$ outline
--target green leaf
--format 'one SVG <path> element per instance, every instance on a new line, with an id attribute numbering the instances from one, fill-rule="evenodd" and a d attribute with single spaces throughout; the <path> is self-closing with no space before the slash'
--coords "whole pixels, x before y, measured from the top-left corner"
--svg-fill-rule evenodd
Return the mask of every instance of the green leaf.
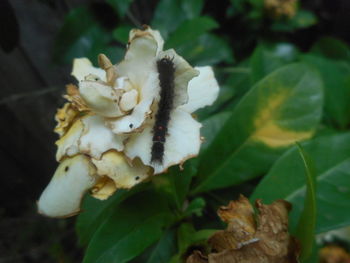
<path id="1" fill-rule="evenodd" d="M 101 53 L 105 54 L 111 61 L 113 64 L 117 64 L 118 63 L 124 58 L 126 49 L 121 47 L 117 47 L 114 45 L 109 45 L 100 52 Z"/>
<path id="2" fill-rule="evenodd" d="M 158 4 L 154 13 L 154 16 L 151 22 L 151 26 L 156 29 L 160 31 L 164 39 L 167 39 L 168 35 L 172 32 L 177 29 L 180 24 L 184 21 L 193 19 L 199 16 L 202 10 L 203 6 L 203 0 L 159 0 Z"/>
<path id="3" fill-rule="evenodd" d="M 98 229 L 91 240 L 87 249 L 83 262 L 88 263 L 92 262 L 97 263 L 107 262 L 114 263 L 121 263 L 126 262 L 139 255 L 148 247 L 158 240 L 162 235 L 162 228 L 170 224 L 172 219 L 172 215 L 169 210 L 165 201 L 153 191 L 145 191 L 134 195 L 118 206 L 114 208 L 113 212 Z"/>
<path id="4" fill-rule="evenodd" d="M 193 214 L 194 214 L 199 217 L 200 216 L 202 215 L 202 211 L 204 208 L 206 204 L 205 200 L 203 198 L 197 197 L 199 198 L 196 198 L 189 203 L 188 206 L 184 212 L 184 217 L 187 217 L 192 215 Z"/>
<path id="5" fill-rule="evenodd" d="M 133 27 L 129 26 L 125 25 L 127 26 L 120 26 L 114 30 L 112 34 L 113 34 L 113 38 L 118 41 L 124 44 L 127 44 L 129 37 L 129 33 L 132 28 Z"/>
<path id="6" fill-rule="evenodd" d="M 226 16 L 229 18 L 230 18 L 236 15 L 244 13 L 244 12 L 246 9 L 246 0 L 230 0 L 231 5 L 228 8 L 226 12 Z"/>
<path id="7" fill-rule="evenodd" d="M 182 9 L 179 1 L 173 0 L 160 0 L 155 10 L 153 20 L 152 18 L 151 24 L 152 28 L 159 30 L 163 38 L 167 39 L 169 33 L 173 32 L 186 18 L 186 13 Z"/>
<path id="8" fill-rule="evenodd" d="M 317 56 L 311 55 L 303 55 L 302 59 L 317 69 L 322 77 L 324 83 L 325 99 L 325 105 L 324 103 L 326 121 L 342 129 L 346 128 L 350 122 L 350 65 L 344 62 L 339 61 L 335 61 Z"/>
<path id="9" fill-rule="evenodd" d="M 182 223 L 178 229 L 177 235 L 178 239 L 178 251 L 177 255 L 174 256 L 170 262 L 171 263 L 175 263 L 182 262 L 181 258 L 190 246 L 202 244 L 204 244 L 210 236 L 216 232 L 218 230 L 209 229 L 205 229 L 198 231 L 196 231 L 193 225 L 189 223 Z"/>
<path id="10" fill-rule="evenodd" d="M 350 224 L 350 214 L 345 212 L 350 210 L 350 155 L 350 133 L 319 137 L 309 142 L 301 144 L 304 149 L 314 161 L 317 178 L 317 191 L 316 195 L 317 205 L 317 216 L 316 233 L 320 233 L 345 226 Z M 306 188 L 304 174 L 304 166 L 300 161 L 298 150 L 294 147 L 283 155 L 274 165 L 257 187 L 251 198 L 253 200 L 260 198 L 266 203 L 272 202 L 277 199 L 284 199 L 293 203 L 293 209 L 290 216 L 292 233 L 294 231 L 303 209 Z"/>
<path id="11" fill-rule="evenodd" d="M 211 145 L 200 160 L 196 185 L 193 193 L 196 193 L 229 186 L 237 184 L 266 172 L 270 166 L 286 148 L 298 141 L 310 138 L 313 134 L 321 116 L 323 96 L 322 85 L 320 78 L 315 72 L 304 64 L 299 63 L 289 65 L 278 69 L 256 84 L 242 99 L 234 109 L 231 115 Z"/>
<path id="12" fill-rule="evenodd" d="M 299 52 L 295 46 L 289 43 L 284 43 L 270 44 L 266 43 L 258 46 L 255 50 L 250 60 L 251 76 L 252 83 L 255 83 L 273 71 L 280 67 L 292 62 L 296 61 Z"/>
<path id="13" fill-rule="evenodd" d="M 251 71 L 246 60 L 233 67 L 227 67 L 216 69 L 217 75 L 220 83 L 220 75 L 226 73 L 231 73 L 223 84 L 221 84 L 218 97 L 214 103 L 210 107 L 206 107 L 195 112 L 200 121 L 206 120 L 209 116 L 210 117 L 214 114 L 226 111 L 231 111 L 246 92 L 251 88 L 250 79 L 250 75 Z"/>
<path id="14" fill-rule="evenodd" d="M 225 123 L 229 117 L 230 116 L 230 112 L 222 112 L 217 114 L 216 114 L 206 119 L 202 122 L 203 127 L 201 129 L 201 134 L 204 138 L 204 141 L 201 146 L 201 151 L 204 152 L 210 145 Z"/>
<path id="15" fill-rule="evenodd" d="M 82 211 L 77 218 L 76 226 L 76 230 L 79 237 L 79 242 L 83 245 L 87 245 L 95 231 L 108 215 L 111 210 L 111 205 L 115 206 L 125 198 L 125 191 L 121 190 L 107 200 L 103 201 L 94 198 L 89 195 L 86 195 L 83 201 L 82 206 Z"/>
<path id="16" fill-rule="evenodd" d="M 221 62 L 233 63 L 233 58 L 232 49 L 225 40 L 214 35 L 207 33 L 194 40 L 184 43 L 176 48 L 177 53 L 184 57 L 192 64 L 198 66 L 212 65 Z"/>
<path id="17" fill-rule="evenodd" d="M 97 55 L 104 52 L 110 39 L 109 34 L 101 27 L 87 8 L 76 8 L 71 10 L 65 18 L 64 23 L 56 39 L 53 52 L 53 59 L 58 63 L 72 63 L 72 60 L 77 57 L 87 57 L 94 62 L 97 63 Z"/>
<path id="18" fill-rule="evenodd" d="M 309 11 L 305 10 L 298 10 L 298 11 L 294 17 L 292 18 L 290 22 L 294 25 L 295 28 L 306 28 L 311 26 L 317 23 L 317 18 L 315 14 Z"/>
<path id="19" fill-rule="evenodd" d="M 173 230 L 169 230 L 167 231 L 166 231 L 153 250 L 147 261 L 147 263 L 160 263 L 169 262 L 172 256 L 175 254 L 176 250 L 176 244 L 175 233 Z"/>
<path id="20" fill-rule="evenodd" d="M 98 228 L 110 215 L 113 211 L 113 208 L 117 207 L 120 203 L 130 196 L 146 188 L 143 184 L 138 186 L 133 188 L 132 190 L 128 191 L 120 189 L 112 196 L 106 200 L 102 201 L 92 197 L 90 195 L 86 195 L 83 200 L 81 207 L 82 211 L 77 218 L 76 225 L 76 230 L 79 237 L 79 242 L 83 245 L 87 245 L 90 240 L 95 232 Z"/>
<path id="21" fill-rule="evenodd" d="M 299 144 L 297 144 L 298 150 L 302 158 L 305 167 L 306 187 L 306 195 L 302 212 L 297 226 L 295 235 L 301 243 L 302 247 L 301 256 L 302 261 L 307 259 L 311 256 L 315 239 L 316 213 L 316 181 L 315 183 L 316 174 L 313 163 L 309 156 L 303 149 Z"/>
<path id="22" fill-rule="evenodd" d="M 186 15 L 186 16 L 188 19 L 192 19 L 199 16 L 203 8 L 204 1 L 202 0 L 182 0 L 181 6 Z"/>
<path id="23" fill-rule="evenodd" d="M 319 252 L 320 248 L 318 244 L 317 244 L 315 240 L 313 242 L 313 248 L 311 252 L 311 255 L 306 259 L 300 262 L 305 263 L 311 263 L 320 262 L 319 255 L 320 253 Z"/>
<path id="24" fill-rule="evenodd" d="M 203 17 L 198 17 L 191 20 L 187 20 L 182 23 L 170 36 L 166 42 L 165 49 L 174 48 L 176 49 L 178 47 L 182 44 L 197 38 L 203 34 L 213 29 L 219 27 L 216 21 L 209 17 Z"/>
<path id="25" fill-rule="evenodd" d="M 345 60 L 350 61 L 350 50 L 348 45 L 342 41 L 338 39 L 330 37 L 324 37 L 320 39 L 312 46 L 311 52 L 312 52 L 316 54 L 326 56 L 327 58 L 339 60 Z"/>
<path id="26" fill-rule="evenodd" d="M 189 160 L 182 166 L 184 166 L 182 171 L 178 166 L 170 168 L 168 173 L 156 176 L 153 178 L 152 182 L 154 185 L 156 190 L 168 201 L 171 206 L 179 211 L 182 209 L 185 200 L 192 180 L 192 176 L 196 173 L 196 168 L 194 164 L 195 160 Z"/>
<path id="27" fill-rule="evenodd" d="M 128 10 L 130 5 L 131 4 L 133 0 L 107 0 L 107 4 L 108 2 L 115 10 L 118 13 L 119 17 L 123 18 Z"/>

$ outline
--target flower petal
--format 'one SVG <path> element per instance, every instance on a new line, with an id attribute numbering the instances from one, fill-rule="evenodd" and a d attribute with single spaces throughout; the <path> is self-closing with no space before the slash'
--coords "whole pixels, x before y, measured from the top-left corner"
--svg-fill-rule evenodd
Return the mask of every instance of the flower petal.
<path id="1" fill-rule="evenodd" d="M 125 138 L 124 136 L 119 136 L 115 134 L 109 129 L 105 126 L 103 118 L 96 116 L 89 116 L 82 119 L 84 126 L 84 133 L 81 137 L 79 145 L 79 149 L 81 153 L 84 153 L 89 155 L 96 159 L 100 159 L 102 154 L 110 149 L 114 149 L 118 151 L 122 151 L 124 147 L 123 142 Z"/>
<path id="2" fill-rule="evenodd" d="M 140 88 L 144 84 L 144 80 L 148 77 L 150 67 L 154 64 L 154 61 L 156 54 L 158 46 L 157 42 L 151 34 L 147 32 L 143 31 L 139 31 L 138 33 L 133 35 L 133 37 L 130 41 L 129 46 L 123 61 L 116 65 L 116 69 L 118 76 L 128 77 L 131 82 L 133 86 Z"/>
<path id="3" fill-rule="evenodd" d="M 183 163 L 187 159 L 197 155 L 199 151 L 201 142 L 200 135 L 200 130 L 201 124 L 192 118 L 192 117 L 189 113 L 179 110 L 174 110 L 171 115 L 171 118 L 168 127 L 168 135 L 164 147 L 164 155 L 162 164 L 154 163 L 151 162 L 151 154 L 153 131 L 153 126 L 151 122 L 140 134 L 133 134 L 125 146 L 125 152 L 128 157 L 132 159 L 136 157 L 140 158 L 144 164 L 154 167 L 154 174 L 158 174 L 164 172 L 170 166 Z"/>
<path id="4" fill-rule="evenodd" d="M 120 108 L 124 111 L 129 111 L 133 109 L 136 106 L 138 97 L 138 92 L 134 89 L 124 93 L 122 96 L 119 105 L 120 103 Z"/>
<path id="5" fill-rule="evenodd" d="M 157 44 L 157 53 L 163 50 L 164 42 L 163 38 L 161 36 L 160 32 L 157 30 L 152 30 L 151 27 L 147 26 L 145 26 L 144 30 L 134 29 L 131 30 L 129 34 L 129 41 L 131 41 L 136 37 L 146 33 L 147 34 L 149 34 L 156 40 Z"/>
<path id="6" fill-rule="evenodd" d="M 155 61 L 158 45 L 157 41 L 150 32 L 138 30 L 131 34 L 132 38 L 127 52 L 123 61 L 115 67 L 118 75 L 118 76 L 127 77 L 130 83 L 139 95 L 139 102 L 135 107 L 130 115 L 121 118 L 110 122 L 110 126 L 116 134 L 124 133 L 128 133 L 135 129 L 139 128 L 143 123 L 150 112 L 150 108 L 154 99 L 158 95 L 159 85 L 158 74 L 155 67 Z"/>
<path id="7" fill-rule="evenodd" d="M 129 163 L 123 154 L 115 151 L 110 151 L 103 154 L 101 160 L 92 160 L 97 169 L 97 174 L 101 176 L 107 176 L 113 180 L 117 188 L 126 188 L 128 189 L 148 178 L 149 167 L 142 164 L 139 160 L 135 160 L 131 165 Z"/>
<path id="8" fill-rule="evenodd" d="M 219 87 L 214 75 L 212 68 L 208 66 L 203 67 L 196 67 L 197 70 L 199 70 L 200 74 L 189 82 L 188 89 L 188 94 L 189 98 L 188 102 L 180 107 L 181 109 L 191 113 L 204 106 L 211 105 L 216 99 L 218 95 L 219 91 Z"/>
<path id="9" fill-rule="evenodd" d="M 95 115 L 93 116 L 86 116 L 76 121 L 64 136 L 56 142 L 58 148 L 56 158 L 59 162 L 64 156 L 72 156 L 78 153 L 83 153 L 91 156 L 96 159 L 99 159 L 103 153 L 111 149 L 119 151 L 123 150 L 123 144 L 124 136 L 120 136 L 115 134 L 109 129 L 105 126 L 103 118 Z"/>
<path id="10" fill-rule="evenodd" d="M 104 177 L 100 177 L 98 181 L 95 186 L 91 189 L 91 195 L 95 198 L 96 198 L 100 200 L 105 200 L 109 198 L 117 189 L 116 185 L 112 179 L 106 176 L 102 176 Z"/>
<path id="11" fill-rule="evenodd" d="M 175 108 L 188 102 L 188 85 L 191 79 L 199 75 L 199 71 L 195 69 L 185 60 L 180 56 L 172 49 L 158 53 L 158 59 L 162 58 L 167 57 L 171 58 L 174 64 L 175 69 L 174 80 L 175 87 L 174 88 L 174 108 Z"/>
<path id="12" fill-rule="evenodd" d="M 64 135 L 69 128 L 73 121 L 77 116 L 79 112 L 73 107 L 71 103 L 65 103 L 63 107 L 57 110 L 55 117 L 56 122 L 57 120 L 57 124 L 54 130 L 56 133 L 60 135 L 60 137 Z"/>
<path id="13" fill-rule="evenodd" d="M 73 215 L 79 212 L 81 200 L 85 192 L 93 186 L 96 180 L 95 173 L 95 169 L 87 157 L 79 155 L 72 158 L 65 159 L 58 167 L 53 177 L 41 196 L 38 202 L 38 207 L 39 213 L 52 217 L 65 217 Z"/>
<path id="14" fill-rule="evenodd" d="M 112 87 L 98 81 L 81 81 L 79 87 L 80 94 L 90 109 L 94 112 L 100 115 L 107 117 L 118 117 L 124 115 L 119 108 L 118 104 L 119 98 L 118 94 L 116 92 Z"/>
<path id="15" fill-rule="evenodd" d="M 83 133 L 84 126 L 80 119 L 76 120 L 78 121 L 75 121 L 68 131 L 67 130 L 66 134 L 56 141 L 56 144 L 58 148 L 56 154 L 56 160 L 59 161 L 65 156 L 72 156 L 78 154 L 79 150 L 79 140 Z"/>
<path id="16" fill-rule="evenodd" d="M 79 81 L 80 81 L 84 80 L 87 75 L 92 74 L 97 75 L 100 79 L 104 80 L 106 77 L 106 73 L 103 69 L 97 68 L 93 66 L 89 59 L 85 58 L 78 58 L 73 60 L 73 69 L 71 75 L 72 75 Z"/>
<path id="17" fill-rule="evenodd" d="M 139 98 L 140 102 L 136 105 L 130 115 L 126 115 L 116 120 L 107 121 L 108 125 L 116 134 L 129 133 L 136 129 L 140 128 L 140 127 L 144 122 L 147 116 L 152 113 L 150 108 L 155 97 L 158 93 L 159 88 L 158 74 L 155 72 L 149 72 L 148 78 L 143 85 L 142 89 L 139 90 Z"/>
<path id="18" fill-rule="evenodd" d="M 78 87 L 72 84 L 68 84 L 67 86 L 66 84 L 66 90 L 67 94 L 63 96 L 65 98 L 71 103 L 74 108 L 81 112 L 84 111 L 90 111 L 90 110 L 80 95 L 80 93 Z"/>

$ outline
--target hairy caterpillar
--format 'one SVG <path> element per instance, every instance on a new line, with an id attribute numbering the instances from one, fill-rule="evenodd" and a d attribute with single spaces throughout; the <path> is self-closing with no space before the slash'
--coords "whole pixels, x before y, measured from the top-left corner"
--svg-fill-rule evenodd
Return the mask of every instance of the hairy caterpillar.
<path id="1" fill-rule="evenodd" d="M 160 99 L 158 105 L 158 109 L 155 118 L 155 123 L 153 129 L 153 143 L 151 151 L 151 162 L 163 163 L 164 148 L 164 144 L 166 143 L 166 137 L 168 128 L 168 124 L 170 119 L 170 113 L 173 107 L 174 101 L 174 82 L 175 66 L 172 59 L 165 57 L 157 61 L 157 68 L 159 76 L 160 92 Z"/>

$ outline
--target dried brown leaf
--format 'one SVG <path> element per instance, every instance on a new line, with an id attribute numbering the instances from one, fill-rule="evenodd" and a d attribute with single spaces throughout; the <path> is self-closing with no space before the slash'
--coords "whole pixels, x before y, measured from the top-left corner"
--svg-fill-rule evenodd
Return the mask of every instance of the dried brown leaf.
<path id="1" fill-rule="evenodd" d="M 320 262 L 323 263 L 350 263 L 350 255 L 344 248 L 334 245 L 330 245 L 325 247 L 320 250 Z"/>
<path id="2" fill-rule="evenodd" d="M 257 200 L 255 205 L 258 211 L 257 220 L 254 219 L 254 210 L 246 197 L 240 196 L 239 200 L 230 202 L 228 206 L 222 207 L 218 210 L 218 214 L 222 220 L 228 224 L 227 229 L 215 233 L 208 241 L 212 249 L 208 256 L 204 256 L 200 252 L 196 251 L 187 259 L 187 263 L 201 263 L 205 262 L 210 263 L 257 263 L 297 263 L 300 249 L 295 239 L 288 234 L 288 213 L 292 206 L 287 202 L 283 200 L 278 200 L 270 205 L 266 205 L 262 204 L 261 200 Z"/>
<path id="3" fill-rule="evenodd" d="M 206 263 L 208 262 L 208 258 L 205 256 L 199 251 L 194 251 L 194 253 L 188 257 L 188 258 L 186 262 L 187 263 Z"/>

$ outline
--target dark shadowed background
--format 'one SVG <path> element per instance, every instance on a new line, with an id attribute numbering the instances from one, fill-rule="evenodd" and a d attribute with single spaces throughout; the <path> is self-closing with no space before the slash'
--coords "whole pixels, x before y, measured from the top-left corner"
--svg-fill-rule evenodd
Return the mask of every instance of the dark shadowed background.
<path id="1" fill-rule="evenodd" d="M 60 59 L 60 53 L 55 44 L 66 15 L 74 8 L 83 6 L 90 9 L 103 28 L 107 31 L 118 26 L 121 20 L 115 12 L 103 1 L 61 0 L 0 0 L 0 36 L 1 40 L 0 59 L 0 135 L 1 184 L 0 233 L 0 263 L 11 262 L 81 262 L 82 251 L 77 244 L 74 228 L 74 219 L 50 219 L 37 214 L 35 202 L 53 174 L 57 165 L 55 158 L 55 142 L 57 135 L 53 133 L 55 112 L 64 102 L 62 95 L 65 91 L 64 85 L 75 81 L 70 75 L 71 65 Z M 307 50 L 321 35 L 331 35 L 350 43 L 350 2 L 346 0 L 310 0 L 301 2 L 305 8 L 314 12 L 320 19 L 318 24 L 309 28 L 283 34 L 303 50 Z M 231 18 L 226 16 L 231 1 L 206 1 L 203 13 L 214 18 L 221 26 L 213 32 L 228 39 L 238 60 L 251 53 L 261 32 L 261 26 L 257 35 L 252 34 L 252 30 L 246 30 L 246 23 L 238 16 Z M 127 20 L 132 24 L 149 24 L 158 1 L 139 0 L 132 3 Z M 124 45 L 114 43 L 119 49 Z"/>

